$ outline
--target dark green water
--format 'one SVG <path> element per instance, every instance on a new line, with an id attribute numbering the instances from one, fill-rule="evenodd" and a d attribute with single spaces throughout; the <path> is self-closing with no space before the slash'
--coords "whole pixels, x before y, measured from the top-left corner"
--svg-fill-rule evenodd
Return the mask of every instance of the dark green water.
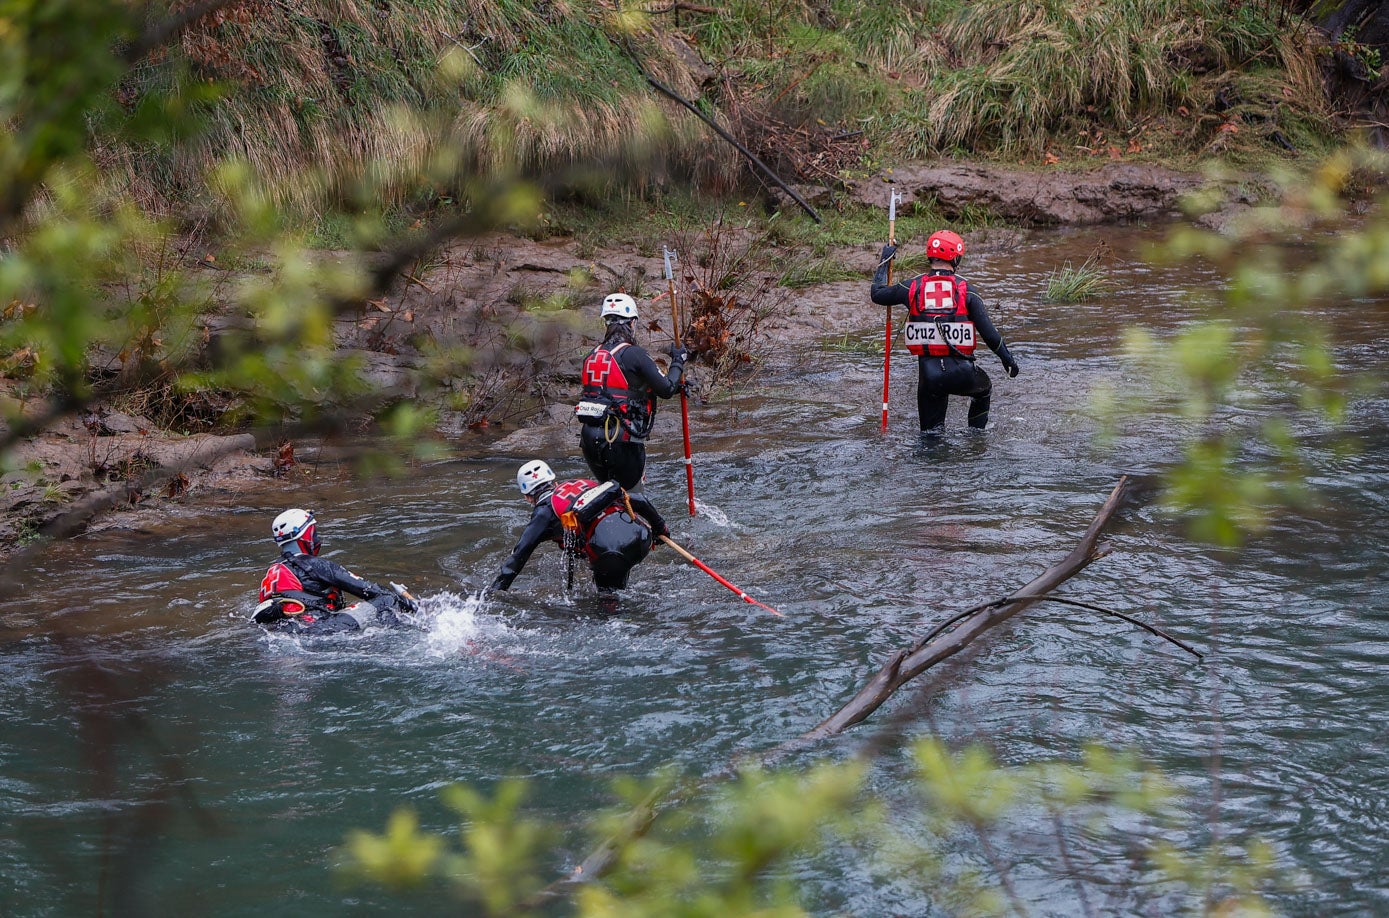
<path id="1" fill-rule="evenodd" d="M 331 872 L 332 850 L 353 826 L 379 830 L 395 807 L 409 802 L 435 830 L 451 825 L 436 791 L 454 780 L 486 787 L 509 775 L 530 777 L 538 813 L 571 821 L 612 802 L 609 780 L 675 763 L 697 774 L 800 734 L 840 706 L 887 656 L 957 608 L 1003 595 L 1067 553 L 1121 474 L 1151 475 L 1174 458 L 1184 426 L 1171 409 L 1131 419 L 1111 445 L 1097 446 L 1089 394 L 1100 384 L 1135 392 L 1148 384 L 1114 356 L 1129 323 L 1166 335 L 1201 315 L 1208 275 L 1173 275 L 1144 264 L 1126 235 L 1110 233 L 1120 288 L 1100 304 L 1061 308 L 1039 303 L 1047 274 L 1097 237 L 1047 237 L 1016 252 L 979 257 L 969 273 L 1019 356 L 1023 375 L 1011 381 L 985 356 L 997 392 L 991 430 L 965 432 L 962 403 L 953 405 L 948 436 L 925 444 L 915 434 L 914 365 L 895 361 L 891 435 L 878 435 L 880 309 L 863 304 L 863 329 L 842 348 L 784 349 L 752 391 L 694 412 L 701 516 L 681 517 L 682 471 L 671 434 L 655 445 L 648 490 L 669 512 L 677 539 L 787 617 L 778 621 L 662 551 L 638 569 L 618 617 L 599 617 L 590 589 L 566 599 L 558 549 L 543 547 L 506 597 L 481 605 L 463 584 L 487 582 L 527 518 L 511 482 L 520 460 L 479 446 L 476 460 L 418 468 L 406 480 L 300 490 L 197 513 L 156 533 L 105 533 L 57 548 L 28 575 L 29 600 L 5 607 L 4 622 L 31 635 L 0 647 L 0 913 L 6 916 L 456 914 L 443 896 L 390 897 L 341 885 Z M 1377 394 L 1356 401 L 1349 425 L 1362 448 L 1346 454 L 1314 419 L 1289 418 L 1310 457 L 1321 504 L 1287 516 L 1238 555 L 1211 551 L 1186 539 L 1180 522 L 1152 505 L 1128 510 L 1111 529 L 1112 553 L 1070 583 L 1064 593 L 1144 617 L 1209 652 L 1203 665 L 1124 623 L 1041 607 L 984 640 L 977 655 L 954 665 L 913 732 L 933 730 L 955 747 L 983 741 L 1006 763 L 1073 758 L 1091 738 L 1140 752 L 1189 794 L 1190 822 L 1162 830 L 1178 846 L 1264 838 L 1286 883 L 1270 893 L 1279 910 L 1297 914 L 1389 912 L 1386 726 L 1389 602 L 1385 572 L 1389 402 Z M 304 642 L 264 635 L 245 622 L 254 588 L 274 553 L 268 521 L 290 504 L 316 508 L 329 555 L 376 579 L 399 578 L 425 596 L 431 629 Z M 842 852 L 796 864 L 808 908 L 817 914 L 930 914 L 933 892 L 924 880 L 844 861 Z M 1074 840 L 1092 904 L 1107 914 L 1200 908 L 1132 868 L 1124 851 L 1090 835 Z M 1033 914 L 1081 913 L 1039 814 L 1036 845 L 1016 840 L 1002 852 Z M 1389 309 L 1363 305 L 1317 316 L 1346 334 L 1346 368 L 1381 371 L 1389 351 Z M 873 784 L 890 795 L 904 793 L 910 765 L 894 753 L 879 762 Z M 814 751 L 844 755 L 871 733 L 873 721 Z M 1226 422 L 1250 424 L 1261 412 L 1258 384 Z M 549 458 L 563 478 L 585 472 L 575 452 Z M 561 865 L 585 853 L 575 846 L 556 852 Z"/>

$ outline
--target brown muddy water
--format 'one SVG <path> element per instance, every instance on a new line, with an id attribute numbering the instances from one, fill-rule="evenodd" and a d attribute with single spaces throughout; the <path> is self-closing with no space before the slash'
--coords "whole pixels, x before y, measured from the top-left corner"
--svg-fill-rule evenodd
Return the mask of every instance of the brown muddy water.
<path id="1" fill-rule="evenodd" d="M 609 782 L 672 764 L 697 775 L 800 734 L 845 702 L 890 653 L 957 609 L 1005 594 L 1068 552 L 1120 475 L 1153 476 L 1177 458 L 1190 428 L 1171 399 L 1158 399 L 1103 441 L 1091 399 L 1100 387 L 1141 395 L 1154 385 L 1118 355 L 1128 326 L 1167 336 L 1206 315 L 1221 280 L 1207 271 L 1156 267 L 1143 251 L 1158 229 L 1036 233 L 1015 249 L 972 256 L 967 273 L 1017 354 L 1023 373 L 1011 381 L 984 355 L 997 394 L 990 430 L 964 430 L 964 403 L 953 404 L 948 434 L 926 442 L 915 431 L 915 366 L 895 350 L 891 433 L 879 435 L 881 309 L 867 303 L 867 283 L 798 294 L 848 316 L 849 333 L 777 348 L 754 384 L 692 411 L 701 515 L 683 517 L 683 473 L 669 408 L 649 466 L 647 491 L 668 511 L 676 539 L 786 616 L 775 620 L 663 551 L 638 568 L 617 616 L 600 615 L 590 587 L 565 595 L 559 550 L 543 547 L 506 596 L 481 602 L 472 588 L 488 582 L 527 518 L 512 481 L 526 454 L 470 444 L 471 459 L 417 468 L 408 478 L 298 491 L 252 505 L 218 506 L 154 532 L 97 534 L 54 549 L 27 574 L 25 599 L 4 608 L 3 623 L 29 633 L 0 649 L 0 695 L 7 720 L 0 746 L 0 913 L 8 916 L 457 914 L 442 893 L 394 897 L 337 882 L 333 851 L 352 827 L 380 829 L 397 805 L 411 804 L 430 829 L 453 830 L 436 792 L 455 780 L 488 788 L 507 776 L 528 777 L 537 813 L 573 824 L 614 800 Z M 1377 389 L 1355 400 L 1348 422 L 1353 451 L 1312 415 L 1284 412 L 1307 459 L 1318 503 L 1285 515 L 1240 553 L 1215 551 L 1187 539 L 1182 521 L 1153 503 L 1127 510 L 1110 529 L 1111 552 L 1062 591 L 1143 618 L 1206 650 L 1204 664 L 1117 620 L 1041 605 L 983 641 L 977 653 L 951 664 L 909 734 L 933 732 L 955 748 L 983 742 L 1006 764 L 1076 758 L 1088 740 L 1137 752 L 1186 794 L 1179 818 L 1136 825 L 1070 827 L 1064 868 L 1046 811 L 1023 808 L 993 839 L 1022 901 L 1037 915 L 1170 913 L 1203 907 L 1133 854 L 1136 836 L 1192 850 L 1261 839 L 1271 847 L 1279 882 L 1266 891 L 1280 912 L 1367 914 L 1389 912 L 1389 784 L 1384 707 L 1389 695 L 1389 592 L 1385 574 L 1389 403 Z M 372 578 L 403 580 L 425 597 L 426 628 L 309 641 L 265 635 L 247 622 L 255 586 L 273 555 L 268 523 L 278 510 L 297 503 L 317 509 L 328 554 Z M 931 882 L 876 852 L 836 845 L 792 867 L 806 907 L 815 915 L 957 914 Z M 1347 302 L 1305 317 L 1337 328 L 1344 372 L 1382 372 L 1389 352 L 1389 306 Z M 1068 259 L 1078 264 L 1101 238 L 1113 249 L 1114 290 L 1090 304 L 1060 307 L 1041 302 L 1047 276 Z M 873 787 L 912 813 L 909 754 L 889 751 L 874 766 Z M 1267 379 L 1249 372 L 1247 393 L 1220 420 L 1234 428 L 1254 425 L 1277 404 Z M 851 754 L 904 700 L 808 756 Z M 950 841 L 955 866 L 988 868 L 972 835 Z M 563 478 L 585 473 L 577 449 L 548 458 Z M 557 871 L 585 854 L 577 832 L 555 853 Z M 900 832 L 923 839 L 928 830 L 903 818 Z"/>

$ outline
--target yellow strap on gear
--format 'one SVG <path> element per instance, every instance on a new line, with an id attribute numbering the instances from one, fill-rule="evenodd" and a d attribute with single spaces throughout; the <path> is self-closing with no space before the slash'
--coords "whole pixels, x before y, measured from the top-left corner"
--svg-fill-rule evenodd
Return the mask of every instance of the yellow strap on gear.
<path id="1" fill-rule="evenodd" d="M 565 530 L 572 532 L 577 532 L 579 528 L 577 517 L 573 509 L 563 513 L 560 518 L 562 524 Z"/>

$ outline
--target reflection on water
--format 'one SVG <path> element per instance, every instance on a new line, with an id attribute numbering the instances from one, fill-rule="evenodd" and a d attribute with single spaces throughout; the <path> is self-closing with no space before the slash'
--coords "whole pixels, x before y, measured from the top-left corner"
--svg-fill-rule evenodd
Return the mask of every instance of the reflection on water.
<path id="1" fill-rule="evenodd" d="M 654 446 L 647 491 L 667 509 L 676 538 L 734 582 L 785 612 L 784 621 L 746 604 L 662 548 L 637 570 L 618 615 L 601 615 L 589 585 L 567 594 L 559 551 L 542 547 L 506 596 L 478 599 L 526 521 L 510 455 L 423 467 L 404 480 L 342 489 L 309 487 L 256 507 L 230 506 L 154 533 L 103 533 L 54 550 L 29 574 L 29 601 L 4 613 L 6 625 L 31 629 L 0 652 L 0 698 L 10 719 L 0 746 L 0 914 L 69 915 L 120 902 L 132 913 L 257 914 L 292 901 L 306 913 L 378 913 L 388 900 L 368 890 L 345 892 L 330 877 L 331 851 L 351 826 L 379 827 L 396 804 L 410 802 L 439 831 L 452 826 L 435 793 L 445 783 L 529 776 L 541 814 L 572 820 L 610 802 L 607 781 L 674 762 L 697 773 L 800 734 L 842 704 L 890 650 L 955 610 L 1022 584 L 1069 550 L 1121 473 L 1154 473 L 1177 455 L 1182 424 L 1171 414 L 1130 419 L 1110 446 L 1097 446 L 1088 395 L 1098 384 L 1136 390 L 1144 382 L 1114 356 L 1130 323 L 1165 334 L 1200 316 L 1214 279 L 1184 268 L 1191 296 L 1173 288 L 1173 275 L 1136 263 L 1140 235 L 1105 234 L 1119 261 L 1115 294 L 1078 308 L 1040 304 L 1047 274 L 1093 241 L 1066 234 L 972 264 L 970 274 L 1018 356 L 1023 374 L 1010 381 L 986 354 L 996 393 L 990 430 L 970 432 L 956 403 L 944 438 L 920 439 L 914 428 L 914 367 L 894 361 L 891 434 L 877 434 L 880 363 L 870 348 L 781 352 L 752 391 L 693 412 L 700 515 L 683 518 L 683 471 L 668 411 Z M 1209 652 L 1204 666 L 1122 622 L 1040 605 L 950 668 L 929 708 L 929 727 L 953 744 L 987 742 L 1005 763 L 1072 757 L 1092 737 L 1138 750 L 1192 795 L 1200 826 L 1165 830 L 1181 845 L 1263 836 L 1292 882 L 1275 896 L 1288 912 L 1385 911 L 1383 840 L 1389 832 L 1383 717 L 1389 609 L 1384 568 L 1389 403 L 1366 398 L 1351 415 L 1368 448 L 1348 455 L 1312 421 L 1295 418 L 1326 502 L 1289 517 L 1241 554 L 1216 553 L 1184 540 L 1179 523 L 1151 504 L 1125 512 L 1108 538 L 1114 551 L 1066 587 L 1066 594 L 1144 617 Z M 308 640 L 264 635 L 246 623 L 255 586 L 274 553 L 268 521 L 291 502 L 316 508 L 328 554 L 373 580 L 399 579 L 424 598 L 425 628 Z M 932 893 L 907 877 L 889 889 L 860 869 L 829 858 L 801 866 L 808 901 L 817 911 L 922 914 Z M 1096 902 L 1131 911 L 1153 881 L 1097 839 L 1080 839 Z M 1023 896 L 1046 915 L 1076 912 L 1076 890 L 1032 844 L 1007 851 Z M 1385 359 L 1389 309 L 1362 307 L 1350 363 L 1367 368 Z M 879 764 L 879 787 L 904 788 L 910 764 L 892 755 Z M 577 452 L 549 458 L 562 478 L 584 472 Z M 864 341 L 876 341 L 879 313 L 865 299 Z M 411 899 L 393 907 L 415 915 L 447 910 Z M 829 748 L 853 748 L 871 722 Z"/>

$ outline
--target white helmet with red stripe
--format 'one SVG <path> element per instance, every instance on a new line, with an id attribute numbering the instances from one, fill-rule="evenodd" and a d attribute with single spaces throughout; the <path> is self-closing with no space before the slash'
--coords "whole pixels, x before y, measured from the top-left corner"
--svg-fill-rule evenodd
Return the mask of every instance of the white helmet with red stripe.
<path id="1" fill-rule="evenodd" d="M 276 543 L 283 548 L 293 543 L 302 554 L 317 555 L 321 545 L 316 533 L 316 522 L 312 512 L 299 509 L 291 509 L 285 511 L 276 517 L 272 524 L 272 535 Z"/>

